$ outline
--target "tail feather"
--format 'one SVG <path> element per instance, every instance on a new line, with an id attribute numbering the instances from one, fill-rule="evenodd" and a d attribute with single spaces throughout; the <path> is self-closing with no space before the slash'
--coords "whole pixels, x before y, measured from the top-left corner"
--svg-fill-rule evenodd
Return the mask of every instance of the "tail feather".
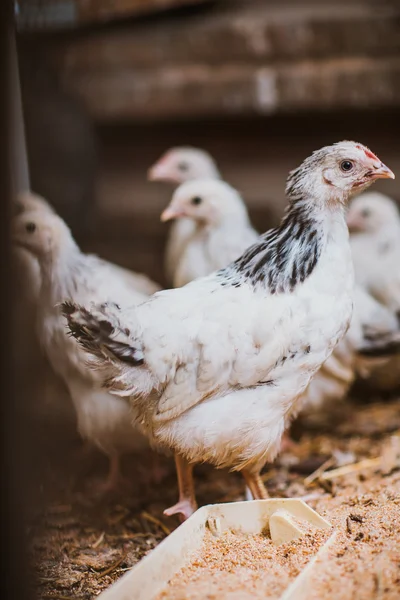
<path id="1" fill-rule="evenodd" d="M 104 378 L 103 385 L 112 393 L 123 396 L 136 395 L 147 395 L 155 386 L 153 378 L 144 365 L 144 355 L 139 343 L 134 345 L 130 330 L 122 325 L 116 313 L 120 309 L 118 305 L 109 303 L 94 306 L 89 309 L 69 301 L 64 301 L 61 306 L 62 315 L 67 319 L 70 334 L 74 337 L 85 351 L 96 359 L 94 367 L 104 372 Z"/>
<path id="2" fill-rule="evenodd" d="M 90 311 L 83 307 L 68 301 L 62 304 L 62 313 L 66 317 L 71 334 L 80 344 L 84 349 L 99 358 L 108 358 L 124 362 L 133 366 L 140 366 L 144 363 L 143 355 L 140 349 L 133 347 L 129 337 L 130 333 L 129 329 L 122 327 L 117 317 L 108 310 L 111 304 L 105 304 L 93 307 Z M 118 305 L 113 305 L 118 309 Z"/>

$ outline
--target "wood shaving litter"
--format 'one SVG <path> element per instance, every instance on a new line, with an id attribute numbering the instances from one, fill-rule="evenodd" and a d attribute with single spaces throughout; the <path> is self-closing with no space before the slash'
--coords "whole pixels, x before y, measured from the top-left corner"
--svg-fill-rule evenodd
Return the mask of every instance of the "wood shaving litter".
<path id="1" fill-rule="evenodd" d="M 162 520 L 171 530 L 180 523 L 178 518 L 164 519 L 163 514 L 164 507 L 175 503 L 177 496 L 176 478 L 172 459 L 162 459 L 169 472 L 161 484 L 143 482 L 141 478 L 150 468 L 150 457 L 140 457 L 141 471 L 136 457 L 125 457 L 124 472 L 131 473 L 137 484 L 136 492 L 122 490 L 118 496 L 100 501 L 86 495 L 100 473 L 105 476 L 107 464 L 102 456 L 94 452 L 90 467 L 76 456 L 80 440 L 64 443 L 58 429 L 39 428 L 36 423 L 29 428 L 34 438 L 32 445 L 30 477 L 25 480 L 30 501 L 27 534 L 37 599 L 92 600 L 142 558 L 165 537 L 165 533 L 156 525 L 141 517 L 143 510 Z M 400 506 L 400 470 L 384 476 L 379 469 L 341 477 L 336 481 L 336 497 L 326 493 L 316 481 L 309 487 L 304 487 L 304 478 L 336 452 L 353 453 L 355 461 L 380 456 L 389 439 L 400 425 L 400 399 L 373 404 L 349 405 L 349 416 L 336 427 L 330 423 L 325 431 L 302 431 L 298 447 L 290 452 L 299 463 L 289 468 L 278 459 L 274 465 L 266 468 L 264 475 L 271 496 L 293 497 L 309 494 L 308 504 L 344 533 L 349 514 L 365 516 L 370 507 L 383 515 L 388 514 L 388 503 L 379 499 L 382 490 Z M 376 546 L 376 538 L 369 536 L 355 540 L 370 524 L 366 521 L 361 524 L 351 521 L 352 535 L 347 536 L 349 548 L 357 548 L 358 552 L 346 550 L 341 559 L 333 552 L 329 567 L 329 582 L 309 600 L 390 600 L 400 597 L 400 581 L 394 573 L 400 570 L 390 567 L 389 573 L 379 574 L 380 562 L 376 566 L 377 573 L 365 576 L 365 546 Z M 244 499 L 244 486 L 239 474 L 216 470 L 200 464 L 194 471 L 199 505 Z M 397 561 L 398 547 L 388 545 L 382 548 L 383 560 Z M 126 558 L 108 574 L 99 576 L 126 554 Z M 104 532 L 103 541 L 93 551 L 93 546 Z M 233 592 L 229 600 L 243 597 Z M 390 582 L 389 590 L 384 585 L 388 574 Z"/>
<path id="2" fill-rule="evenodd" d="M 398 471 L 393 476 L 382 481 L 377 474 L 369 480 L 368 493 L 350 494 L 350 484 L 333 499 L 316 501 L 315 509 L 322 514 L 329 512 L 329 519 L 338 531 L 336 542 L 328 551 L 329 568 L 317 571 L 310 581 L 308 600 L 319 600 L 323 597 L 338 600 L 394 600 L 400 598 L 400 477 Z M 344 508 L 347 504 L 349 508 L 346 515 Z"/>
<path id="3" fill-rule="evenodd" d="M 191 600 L 216 599 L 220 600 L 273 599 L 278 598 L 325 542 L 332 531 L 314 529 L 314 533 L 276 547 L 269 538 L 262 534 L 250 535 L 238 534 L 227 530 L 218 538 L 214 537 L 210 532 L 206 532 L 202 548 L 195 553 L 190 563 L 176 574 L 169 583 L 168 587 L 158 595 L 157 600 Z"/>

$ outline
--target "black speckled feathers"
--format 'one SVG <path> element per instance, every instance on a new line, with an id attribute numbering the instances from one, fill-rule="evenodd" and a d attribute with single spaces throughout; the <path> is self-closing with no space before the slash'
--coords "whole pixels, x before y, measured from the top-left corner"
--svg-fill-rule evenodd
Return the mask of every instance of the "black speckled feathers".
<path id="1" fill-rule="evenodd" d="M 303 282 L 314 270 L 321 252 L 321 238 L 317 223 L 310 213 L 310 209 L 303 203 L 299 202 L 291 205 L 280 226 L 267 232 L 240 257 L 233 263 L 218 273 L 223 280 L 223 285 L 239 286 L 243 281 L 247 281 L 254 285 L 261 284 L 268 288 L 271 294 L 292 292 L 298 284 Z"/>
<path id="2" fill-rule="evenodd" d="M 117 328 L 110 322 L 105 314 L 99 318 L 99 315 L 93 315 L 85 308 L 66 301 L 61 306 L 62 313 L 67 320 L 71 335 L 75 338 L 86 351 L 101 359 L 107 358 L 112 360 L 116 358 L 131 365 L 141 366 L 144 362 L 142 351 L 133 347 L 128 343 L 114 338 L 118 332 Z M 120 332 L 129 337 L 130 331 L 126 329 Z M 107 304 L 102 304 L 101 309 L 107 309 Z M 80 312 L 81 322 L 79 321 L 78 311 Z M 118 309 L 118 305 L 113 305 Z"/>

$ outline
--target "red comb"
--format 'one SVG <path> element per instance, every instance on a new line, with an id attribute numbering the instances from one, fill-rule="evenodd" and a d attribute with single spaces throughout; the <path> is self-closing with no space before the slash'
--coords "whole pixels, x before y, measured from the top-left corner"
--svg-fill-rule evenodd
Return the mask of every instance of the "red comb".
<path id="1" fill-rule="evenodd" d="M 377 156 L 373 154 L 370 150 L 363 147 L 359 145 L 356 146 L 356 147 L 361 150 L 363 150 L 366 156 L 371 159 L 374 160 L 378 161 L 379 160 Z"/>
<path id="2" fill-rule="evenodd" d="M 375 160 L 378 161 L 378 160 L 377 156 L 372 153 L 372 152 L 368 150 L 364 150 L 364 152 L 367 157 L 373 159 L 371 160 Z"/>

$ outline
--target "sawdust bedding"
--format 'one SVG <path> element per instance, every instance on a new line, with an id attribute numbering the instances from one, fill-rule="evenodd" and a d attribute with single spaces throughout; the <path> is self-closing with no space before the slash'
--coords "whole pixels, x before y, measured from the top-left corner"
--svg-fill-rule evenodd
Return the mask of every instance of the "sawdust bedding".
<path id="1" fill-rule="evenodd" d="M 268 536 L 262 534 L 246 535 L 225 531 L 218 540 L 211 533 L 207 532 L 202 546 L 195 554 L 188 565 L 178 572 L 169 583 L 168 587 L 159 594 L 156 600 L 200 600 L 206 598 L 213 598 L 223 600 L 244 599 L 269 599 L 278 598 L 325 542 L 329 536 L 328 531 L 320 531 L 291 542 L 276 547 Z"/>
<path id="2" fill-rule="evenodd" d="M 345 420 L 333 427 L 330 422 L 324 432 L 302 431 L 297 447 L 281 456 L 280 460 L 263 475 L 272 497 L 305 497 L 308 504 L 333 524 L 339 533 L 329 552 L 329 569 L 317 571 L 308 599 L 345 600 L 391 600 L 400 597 L 400 469 L 395 464 L 388 469 L 371 468 L 327 481 L 317 479 L 306 486 L 305 478 L 329 459 L 331 467 L 380 456 L 393 435 L 400 433 L 400 400 L 350 408 Z M 44 449 L 38 443 L 32 460 L 42 468 L 34 472 L 27 533 L 36 594 L 38 599 L 90 600 L 118 579 L 151 550 L 179 524 L 178 519 L 162 517 L 162 509 L 176 501 L 177 494 L 173 463 L 170 459 L 163 460 L 164 478 L 160 483 L 145 481 L 146 456 L 125 461 L 125 475 L 131 470 L 136 488 L 124 490 L 117 496 L 102 501 L 91 496 L 92 483 L 106 465 L 100 456 L 84 470 L 81 458 L 74 458 L 57 436 L 53 450 L 49 448 L 49 428 Z M 164 590 L 163 600 L 191 600 L 207 597 L 217 600 L 246 598 L 242 590 L 250 591 L 249 597 L 277 598 L 310 559 L 323 540 L 310 533 L 303 539 L 275 548 L 266 536 L 254 536 L 241 545 L 227 533 L 219 541 L 225 553 L 213 562 L 217 546 L 208 547 L 207 553 L 213 564 L 209 566 L 203 556 L 197 556 L 197 565 L 187 567 L 182 580 L 172 579 L 168 593 Z M 200 466 L 195 472 L 199 504 L 242 500 L 244 491 L 240 476 Z M 206 586 L 216 583 L 214 590 L 196 596 L 197 581 L 206 572 L 208 576 Z M 265 568 L 266 561 L 269 569 L 268 580 L 269 596 L 265 596 Z"/>

